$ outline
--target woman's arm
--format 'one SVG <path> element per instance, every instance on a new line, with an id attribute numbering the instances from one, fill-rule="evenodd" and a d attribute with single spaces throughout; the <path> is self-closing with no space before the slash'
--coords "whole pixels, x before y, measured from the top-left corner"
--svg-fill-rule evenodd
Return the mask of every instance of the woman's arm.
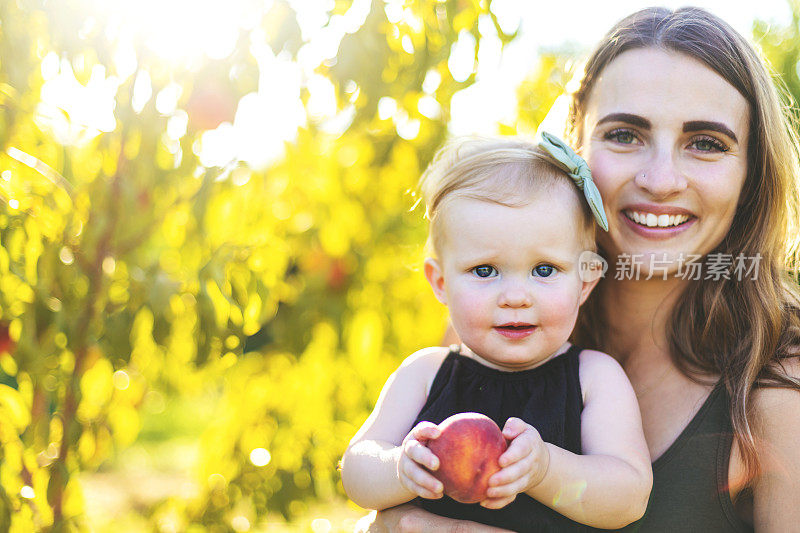
<path id="1" fill-rule="evenodd" d="M 341 474 L 345 492 L 358 506 L 374 509 L 382 509 L 408 502 L 419 494 L 426 497 L 435 497 L 418 488 L 415 492 L 408 488 L 410 481 L 403 482 L 398 474 L 398 464 L 403 458 L 403 443 L 415 419 L 425 402 L 430 382 L 448 351 L 443 348 L 432 348 L 419 351 L 405 360 L 386 382 L 373 411 L 351 441 L 343 457 Z M 407 439 L 407 454 L 419 462 L 419 457 L 433 456 L 430 451 L 416 442 Z M 426 482 L 441 485 L 437 480 L 413 464 L 406 464 L 406 471 L 417 477 L 421 486 Z"/>
<path id="2" fill-rule="evenodd" d="M 356 533 L 394 533 L 398 532 L 419 533 L 427 532 L 436 533 L 507 533 L 505 530 L 469 521 L 451 519 L 435 515 L 411 504 L 406 504 L 370 514 L 360 520 L 356 527 Z"/>
<path id="3" fill-rule="evenodd" d="M 760 465 L 760 470 L 753 484 L 753 516 L 755 530 L 759 532 L 779 532 L 795 530 L 800 522 L 800 444 L 800 391 L 783 388 L 764 388 L 753 393 L 754 422 L 753 426 Z M 785 365 L 790 375 L 796 378 L 800 377 L 800 361 L 796 358 Z"/>
<path id="4" fill-rule="evenodd" d="M 619 528 L 636 520 L 644 514 L 652 486 L 652 473 L 649 454 L 642 430 L 640 413 L 634 392 L 620 365 L 607 354 L 585 349 L 580 355 L 580 376 L 584 397 L 584 407 L 581 418 L 583 455 L 577 455 L 550 444 L 546 445 L 549 452 L 549 464 L 544 478 L 525 493 L 575 521 L 601 528 Z"/>

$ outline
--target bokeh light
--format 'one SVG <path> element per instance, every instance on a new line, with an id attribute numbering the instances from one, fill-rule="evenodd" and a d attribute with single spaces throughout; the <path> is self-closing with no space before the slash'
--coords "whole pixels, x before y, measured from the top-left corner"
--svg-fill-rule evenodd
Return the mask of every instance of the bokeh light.
<path id="1" fill-rule="evenodd" d="M 271 455 L 267 449 L 263 448 L 256 448 L 251 451 L 250 456 L 250 461 L 256 466 L 260 467 L 265 466 L 269 463 L 271 459 Z"/>

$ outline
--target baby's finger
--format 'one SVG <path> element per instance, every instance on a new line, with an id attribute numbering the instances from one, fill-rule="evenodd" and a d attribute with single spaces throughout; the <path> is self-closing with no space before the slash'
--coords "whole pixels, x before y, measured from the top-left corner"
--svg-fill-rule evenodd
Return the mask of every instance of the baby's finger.
<path id="1" fill-rule="evenodd" d="M 420 487 L 418 491 L 411 491 L 423 498 L 430 499 L 439 499 L 443 497 L 443 492 L 432 492 L 424 488 Z"/>
<path id="2" fill-rule="evenodd" d="M 435 492 L 430 490 L 425 487 L 418 485 L 407 479 L 401 484 L 414 495 L 429 499 L 437 499 L 442 497 L 444 495 L 440 492 Z"/>
<path id="3" fill-rule="evenodd" d="M 408 480 L 408 488 L 421 495 L 421 493 L 413 489 L 414 486 L 419 487 L 419 489 L 433 494 L 441 495 L 443 492 L 443 484 L 437 479 L 420 467 L 415 463 L 411 461 L 401 461 L 399 468 L 401 481 Z M 429 495 L 424 497 L 434 497 Z"/>
<path id="4" fill-rule="evenodd" d="M 400 475 L 400 481 L 404 487 L 418 496 L 431 499 L 441 498 L 444 493 L 440 486 L 436 487 L 434 483 L 425 483 L 424 481 L 424 477 L 420 477 L 417 473 L 410 476 L 406 475 Z M 417 483 L 417 479 L 422 479 L 423 483 Z M 434 478 L 434 482 L 439 481 Z"/>
<path id="5" fill-rule="evenodd" d="M 480 505 L 486 508 L 491 509 L 499 509 L 504 507 L 514 501 L 516 497 L 516 493 L 514 495 L 506 497 L 498 498 L 488 498 L 480 502 Z"/>
<path id="6" fill-rule="evenodd" d="M 503 469 L 533 455 L 536 448 L 535 438 L 527 433 L 524 433 L 512 441 L 505 452 L 498 458 L 498 463 Z"/>
<path id="7" fill-rule="evenodd" d="M 521 478 L 516 478 L 511 482 L 495 486 L 490 486 L 487 490 L 487 497 L 493 499 L 511 497 L 526 490 L 528 482 L 528 477 Z"/>
<path id="8" fill-rule="evenodd" d="M 437 426 L 430 422 L 422 422 L 414 427 L 409 434 L 409 436 L 423 443 L 429 440 L 438 438 L 441 434 L 441 432 Z"/>
<path id="9" fill-rule="evenodd" d="M 531 458 L 526 458 L 501 469 L 490 477 L 488 481 L 489 487 L 497 487 L 507 485 L 519 479 L 524 477 L 533 470 L 535 470 L 537 465 Z"/>
<path id="10" fill-rule="evenodd" d="M 428 448 L 416 440 L 408 440 L 404 446 L 404 454 L 413 461 L 431 470 L 437 470 L 440 463 L 438 457 Z"/>
<path id="11" fill-rule="evenodd" d="M 437 499 L 442 498 L 444 492 L 440 491 L 433 491 L 426 487 L 412 482 L 410 480 L 406 480 L 403 484 L 409 491 L 418 496 L 429 499 Z"/>
<path id="12" fill-rule="evenodd" d="M 513 440 L 527 429 L 533 427 L 518 418 L 514 417 L 507 418 L 507 420 L 502 431 L 504 437 L 509 440 Z"/>

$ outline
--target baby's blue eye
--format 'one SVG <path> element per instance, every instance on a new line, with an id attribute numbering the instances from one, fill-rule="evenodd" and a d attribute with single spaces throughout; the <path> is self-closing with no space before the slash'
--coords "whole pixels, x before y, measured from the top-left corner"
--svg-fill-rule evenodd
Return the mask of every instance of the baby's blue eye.
<path id="1" fill-rule="evenodd" d="M 489 265 L 482 265 L 475 267 L 471 270 L 479 277 L 484 278 L 491 277 L 494 272 L 495 272 L 495 268 Z"/>
<path id="2" fill-rule="evenodd" d="M 541 277 L 548 277 L 552 275 L 555 271 L 554 267 L 550 265 L 539 265 L 534 268 L 534 272 Z"/>

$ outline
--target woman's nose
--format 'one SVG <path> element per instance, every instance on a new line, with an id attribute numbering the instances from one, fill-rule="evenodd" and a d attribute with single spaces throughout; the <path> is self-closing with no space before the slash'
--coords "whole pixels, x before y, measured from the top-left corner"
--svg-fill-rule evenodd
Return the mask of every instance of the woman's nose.
<path id="1" fill-rule="evenodd" d="M 655 199 L 665 199 L 685 189 L 687 185 L 687 181 L 671 153 L 657 153 L 649 162 L 641 168 L 634 178 L 634 182 L 637 186 L 646 191 Z"/>

